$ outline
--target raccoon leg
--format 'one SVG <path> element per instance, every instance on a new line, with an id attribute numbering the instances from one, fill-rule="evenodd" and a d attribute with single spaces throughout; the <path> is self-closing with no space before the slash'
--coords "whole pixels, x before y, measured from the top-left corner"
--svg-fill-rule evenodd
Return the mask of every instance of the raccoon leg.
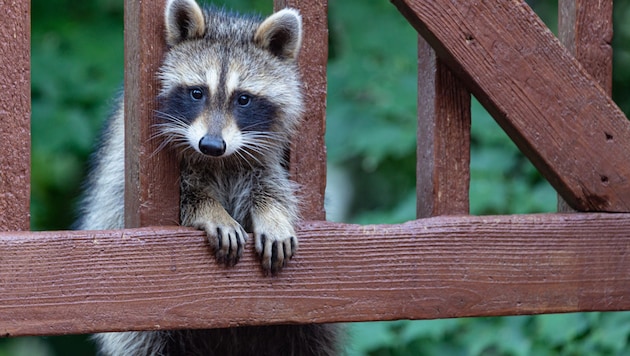
<path id="1" fill-rule="evenodd" d="M 252 221 L 255 245 L 256 251 L 261 259 L 262 266 L 265 271 L 275 273 L 281 269 L 296 252 L 298 245 L 296 234 L 293 225 L 293 220 L 292 215 L 289 210 L 272 199 L 268 199 L 263 202 L 259 202 L 254 208 L 252 214 Z"/>
<path id="2" fill-rule="evenodd" d="M 243 249 L 248 235 L 241 225 L 231 217 L 221 205 L 215 199 L 208 199 L 201 201 L 197 201 L 195 205 L 183 204 L 182 211 L 182 219 L 183 225 L 193 227 L 205 231 L 210 245 L 213 249 L 217 260 L 228 265 L 232 265 L 236 264 L 242 255 Z"/>

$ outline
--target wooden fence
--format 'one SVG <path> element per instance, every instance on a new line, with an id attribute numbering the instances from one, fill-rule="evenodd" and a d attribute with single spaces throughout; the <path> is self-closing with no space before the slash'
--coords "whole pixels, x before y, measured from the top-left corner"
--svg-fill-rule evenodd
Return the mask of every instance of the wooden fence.
<path id="1" fill-rule="evenodd" d="M 25 2 L 0 2 L 3 18 L 0 27 L 0 220 L 4 232 L 0 232 L 0 334 L 8 336 L 80 333 L 120 330 L 148 330 L 270 324 L 437 318 L 583 311 L 630 310 L 630 137 L 630 123 L 610 98 L 611 69 L 612 1 L 560 0 L 562 45 L 523 1 L 440 1 L 396 0 L 392 1 L 419 32 L 418 220 L 396 225 L 349 225 L 324 221 L 325 155 L 324 147 L 327 39 L 327 6 L 325 1 L 276 1 L 276 7 L 293 6 L 302 11 L 306 36 L 300 62 L 306 80 L 308 113 L 300 134 L 300 147 L 291 151 L 291 174 L 303 187 L 306 220 L 299 225 L 300 253 L 278 277 L 263 277 L 252 252 L 233 269 L 216 265 L 200 231 L 174 226 L 178 215 L 177 164 L 165 149 L 155 157 L 148 136 L 157 85 L 153 75 L 163 52 L 161 17 L 163 2 L 129 2 L 125 10 L 127 153 L 126 229 L 111 231 L 70 231 L 28 232 L 30 161 L 29 3 Z M 470 92 L 475 95 L 572 208 L 575 213 L 477 217 L 468 215 Z"/>

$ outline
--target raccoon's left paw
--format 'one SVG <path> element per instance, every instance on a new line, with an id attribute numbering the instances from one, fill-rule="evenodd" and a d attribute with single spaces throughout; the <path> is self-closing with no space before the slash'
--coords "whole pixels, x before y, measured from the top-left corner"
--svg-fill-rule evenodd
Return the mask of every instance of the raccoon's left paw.
<path id="1" fill-rule="evenodd" d="M 276 224 L 260 224 L 254 227 L 254 239 L 256 251 L 261 259 L 261 263 L 262 267 L 265 272 L 274 274 L 281 270 L 297 251 L 298 241 L 293 227 L 289 224 Z"/>

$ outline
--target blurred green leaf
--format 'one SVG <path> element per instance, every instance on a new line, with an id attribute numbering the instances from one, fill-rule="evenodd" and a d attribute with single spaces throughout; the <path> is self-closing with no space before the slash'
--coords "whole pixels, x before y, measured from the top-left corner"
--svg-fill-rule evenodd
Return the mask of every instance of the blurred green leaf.
<path id="1" fill-rule="evenodd" d="M 379 347 L 393 346 L 395 342 L 395 336 L 393 332 L 391 323 L 385 322 L 372 322 L 368 323 L 353 323 L 350 332 L 350 337 L 353 339 L 352 348 L 348 350 L 348 355 L 361 355 Z"/>

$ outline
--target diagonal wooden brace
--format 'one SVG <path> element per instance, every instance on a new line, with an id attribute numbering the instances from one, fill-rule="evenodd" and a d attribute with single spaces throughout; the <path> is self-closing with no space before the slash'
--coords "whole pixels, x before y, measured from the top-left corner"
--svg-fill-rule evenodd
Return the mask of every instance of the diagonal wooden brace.
<path id="1" fill-rule="evenodd" d="M 607 94 L 556 38 L 524 1 L 475 1 L 458 0 L 446 1 L 392 0 L 402 13 L 435 50 L 437 54 L 452 70 L 486 108 L 522 151 L 549 181 L 562 197 L 574 208 L 581 211 L 630 212 L 630 124 L 623 113 Z"/>

